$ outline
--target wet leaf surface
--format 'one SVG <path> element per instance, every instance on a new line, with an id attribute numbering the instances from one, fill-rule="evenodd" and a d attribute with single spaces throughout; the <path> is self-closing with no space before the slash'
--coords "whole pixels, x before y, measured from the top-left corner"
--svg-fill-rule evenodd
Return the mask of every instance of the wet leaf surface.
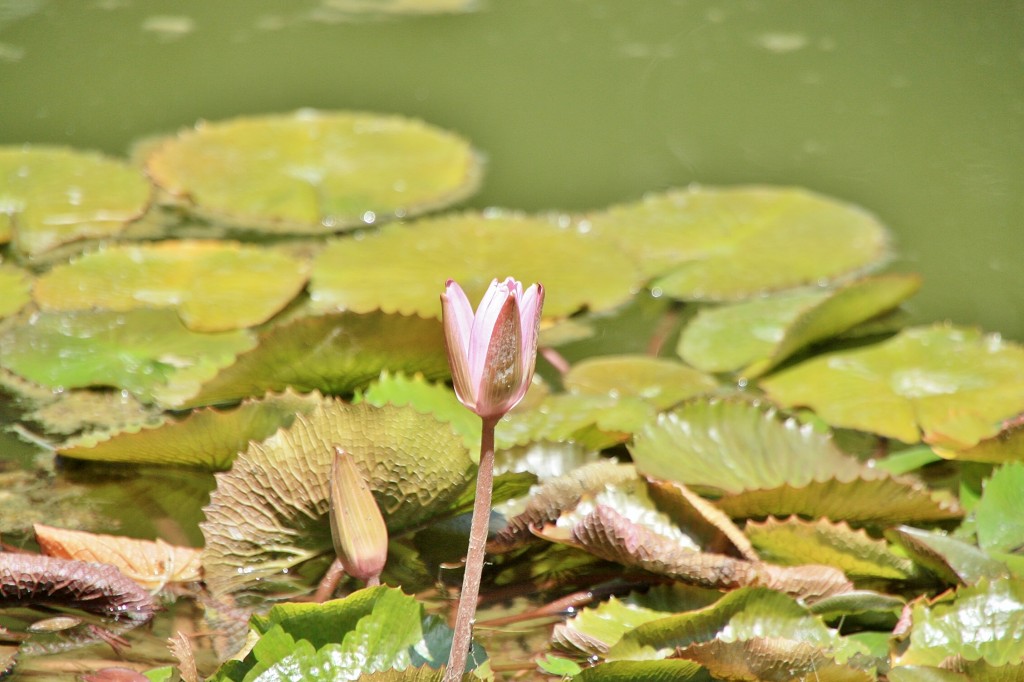
<path id="1" fill-rule="evenodd" d="M 666 409 L 694 396 L 715 391 L 720 386 L 713 377 L 671 360 L 642 356 L 626 355 L 598 357 L 576 363 L 563 378 L 563 383 L 567 391 L 583 395 L 609 395 L 616 398 L 624 396 L 635 397 L 650 403 L 659 409 Z"/>
<path id="2" fill-rule="evenodd" d="M 118 311 L 140 308 L 173 308 L 188 328 L 195 331 L 218 332 L 261 324 L 285 307 L 304 287 L 306 279 L 306 263 L 280 250 L 227 242 L 194 241 L 168 241 L 152 244 L 111 247 L 81 256 L 68 264 L 55 267 L 37 280 L 33 292 L 34 299 L 43 310 L 62 311 L 95 308 Z"/>
<path id="3" fill-rule="evenodd" d="M 875 265 L 887 258 L 888 236 L 883 226 L 873 217 L 859 208 L 801 190 L 760 187 L 718 188 L 694 188 L 651 195 L 638 202 L 616 206 L 588 217 L 595 233 L 617 240 L 648 277 L 656 277 L 651 286 L 671 297 L 686 300 L 738 300 L 762 293 L 831 281 Z"/>
<path id="4" fill-rule="evenodd" d="M 458 281 L 471 301 L 478 301 L 494 277 L 512 276 L 525 283 L 541 282 L 545 287 L 544 315 L 548 318 L 563 318 L 585 307 L 592 311 L 609 309 L 626 302 L 641 281 L 633 265 L 613 243 L 583 231 L 567 217 L 531 216 L 519 213 L 489 212 L 452 214 L 403 224 L 387 225 L 375 233 L 362 235 L 361 239 L 338 239 L 329 243 L 314 261 L 309 289 L 315 310 L 348 310 L 363 313 L 375 310 L 440 318 L 439 292 L 448 278 Z M 573 255 L 572 267 L 565 267 L 565 253 Z"/>
<path id="5" fill-rule="evenodd" d="M 1024 411 L 1024 348 L 974 330 L 943 326 L 910 328 L 886 342 L 864 349 L 830 354 L 807 362 L 767 379 L 761 385 L 775 401 L 787 406 L 808 406 L 834 426 L 864 430 L 910 443 L 921 441 L 965 447 L 1000 432 L 1000 422 Z"/>
<path id="6" fill-rule="evenodd" d="M 140 171 L 121 161 L 98 154 L 59 147 L 22 147 L 0 147 L 0 234 L 9 234 L 17 251 L 22 255 L 31 257 L 63 244 L 91 237 L 114 236 L 129 222 L 141 216 L 149 204 L 152 186 Z"/>
<path id="7" fill-rule="evenodd" d="M 480 172 L 476 156 L 466 141 L 446 131 L 407 118 L 350 112 L 325 112 L 302 110 L 291 114 L 240 118 L 197 125 L 157 147 L 146 160 L 146 169 L 157 185 L 201 215 L 227 221 L 246 229 L 319 234 L 403 216 L 413 215 L 461 200 L 475 190 Z"/>

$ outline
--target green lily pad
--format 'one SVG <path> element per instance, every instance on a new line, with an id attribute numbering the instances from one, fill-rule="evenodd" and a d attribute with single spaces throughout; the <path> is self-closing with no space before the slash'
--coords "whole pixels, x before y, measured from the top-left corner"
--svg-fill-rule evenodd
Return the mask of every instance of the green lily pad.
<path id="1" fill-rule="evenodd" d="M 998 468 L 985 483 L 981 498 L 974 510 L 979 545 L 986 550 L 998 552 L 1016 553 L 1024 549 L 1024 497 L 1020 493 L 1024 488 L 1024 463 L 1015 462 Z"/>
<path id="2" fill-rule="evenodd" d="M 442 326 L 436 320 L 385 314 L 375 312 L 363 315 L 348 313 L 299 317 L 272 327 L 262 332 L 255 348 L 239 356 L 236 362 L 208 380 L 189 402 L 190 406 L 230 403 L 246 397 L 260 396 L 270 391 L 279 392 L 290 386 L 300 392 L 319 391 L 326 394 L 345 394 L 368 385 L 385 369 L 413 374 L 419 372 L 429 379 L 449 376 Z"/>
<path id="3" fill-rule="evenodd" d="M 563 378 L 565 389 L 573 393 L 591 395 L 632 396 L 651 403 L 658 409 L 665 409 L 697 395 L 714 391 L 719 385 L 714 378 L 677 362 L 648 356 L 624 355 L 591 358 L 575 364 Z"/>
<path id="4" fill-rule="evenodd" d="M 409 407 L 354 405 L 333 401 L 319 405 L 312 413 L 297 416 L 291 426 L 260 443 L 253 443 L 237 457 L 231 470 L 217 475 L 217 486 L 205 511 L 207 519 L 201 526 L 206 541 L 203 563 L 207 584 L 214 596 L 262 590 L 296 591 L 308 588 L 297 574 L 302 563 L 334 552 L 327 515 L 329 510 L 329 476 L 335 444 L 348 451 L 371 486 L 392 536 L 428 522 L 432 517 L 447 510 L 471 480 L 473 466 L 459 435 L 448 425 Z"/>
<path id="5" fill-rule="evenodd" d="M 672 585 L 656 585 L 645 593 L 632 593 L 622 599 L 612 597 L 596 606 L 582 609 L 572 618 L 555 626 L 552 635 L 552 642 L 561 649 L 586 655 L 603 656 L 627 632 L 643 624 L 682 612 L 705 608 L 721 598 L 721 592 L 676 583 Z"/>
<path id="6" fill-rule="evenodd" d="M 908 329 L 888 341 L 863 349 L 829 354 L 804 363 L 763 381 L 761 385 L 775 401 L 787 406 L 808 406 L 832 426 L 859 429 L 913 443 L 921 441 L 967 447 L 999 432 L 1000 422 L 1024 411 L 1024 348 L 978 331 L 945 326 Z"/>
<path id="7" fill-rule="evenodd" d="M 188 466 L 214 470 L 224 470 L 230 467 L 237 453 L 244 450 L 250 441 L 260 442 L 281 428 L 289 426 L 297 414 L 309 413 L 322 399 L 318 393 L 299 395 L 289 390 L 281 394 L 271 394 L 260 400 L 249 400 L 230 410 L 200 409 L 177 421 L 165 418 L 158 424 L 148 424 L 117 432 L 92 432 L 59 445 L 56 450 L 61 456 L 86 460 Z"/>
<path id="8" fill-rule="evenodd" d="M 625 441 L 653 417 L 656 411 L 650 403 L 628 396 L 617 398 L 607 395 L 552 394 L 528 409 L 515 410 L 500 421 L 496 429 L 496 443 L 499 448 L 506 448 L 538 441 L 577 442 L 593 449 L 600 450 Z"/>
<path id="9" fill-rule="evenodd" d="M 31 277 L 28 272 L 16 267 L 6 264 L 0 264 L 0 319 L 14 314 L 21 310 L 31 299 L 30 291 L 32 286 Z"/>
<path id="10" fill-rule="evenodd" d="M 716 372 L 739 371 L 744 377 L 753 378 L 765 373 L 802 348 L 841 333 L 897 305 L 920 288 L 920 277 L 912 275 L 888 275 L 856 281 L 834 291 L 802 290 L 701 311 L 685 329 L 678 344 L 677 353 L 687 362 L 705 371 Z"/>
<path id="11" fill-rule="evenodd" d="M 927 568 L 944 580 L 950 583 L 974 584 L 985 578 L 997 578 L 1009 576 L 1009 571 L 1006 565 L 990 556 L 976 546 L 961 539 L 939 532 L 923 530 L 906 526 L 899 526 L 885 530 L 886 536 L 899 546 L 919 564 Z"/>
<path id="12" fill-rule="evenodd" d="M 848 479 L 871 472 L 855 459 L 841 452 L 834 444 L 830 434 L 820 432 L 791 418 L 782 420 L 774 409 L 743 400 L 697 399 L 669 413 L 663 413 L 637 433 L 629 449 L 638 470 L 647 476 L 679 482 L 688 486 L 736 493 L 755 488 L 772 488 L 786 483 L 796 486 L 835 478 Z"/>
<path id="13" fill-rule="evenodd" d="M 205 334 L 187 330 L 173 311 L 165 309 L 138 309 L 124 312 L 98 311 L 45 312 L 32 315 L 25 323 L 9 328 L 0 338 L 0 357 L 5 367 L 31 381 L 54 388 L 72 388 L 92 386 L 109 386 L 129 390 L 142 400 L 174 406 L 197 391 L 201 382 L 214 376 L 220 368 L 233 362 L 237 354 L 255 346 L 255 338 L 245 330 Z"/>
<path id="14" fill-rule="evenodd" d="M 933 450 L 943 458 L 971 462 L 1003 463 L 1008 462 L 1024 462 L 1024 419 L 1020 418 L 1009 419 L 1002 425 L 1002 429 L 995 435 L 982 439 L 975 445 L 965 448 L 952 448 L 936 446 Z"/>
<path id="15" fill-rule="evenodd" d="M 365 312 L 376 310 L 440 318 L 441 308 L 439 297 L 447 279 L 454 279 L 463 287 L 470 301 L 477 302 L 495 277 L 513 276 L 526 284 L 541 282 L 546 290 L 544 317 L 565 317 L 582 308 L 605 311 L 627 301 L 640 282 L 633 265 L 613 243 L 585 232 L 566 218 L 537 216 L 499 212 L 455 214 L 420 220 L 410 224 L 385 225 L 378 233 L 363 235 L 361 239 L 338 239 L 328 244 L 315 260 L 309 286 L 314 309 Z M 572 267 L 566 265 L 567 253 L 572 255 Z"/>
<path id="16" fill-rule="evenodd" d="M 647 277 L 658 277 L 650 286 L 670 297 L 686 300 L 736 300 L 767 292 L 832 281 L 877 265 L 888 257 L 888 232 L 875 218 L 859 208 L 798 189 L 759 187 L 717 188 L 698 187 L 649 196 L 641 201 L 616 207 L 588 216 L 594 232 L 619 241 L 623 250 L 631 255 Z"/>
<path id="17" fill-rule="evenodd" d="M 753 545 L 768 559 L 785 565 L 820 563 L 837 567 L 853 579 L 870 578 L 905 580 L 915 573 L 914 565 L 910 560 L 893 552 L 885 541 L 871 538 L 862 530 L 854 530 L 845 523 L 834 523 L 824 519 L 808 522 L 795 518 L 783 520 L 770 518 L 762 523 L 748 522 L 744 528 Z"/>
<path id="18" fill-rule="evenodd" d="M 944 601 L 930 607 L 920 602 L 913 607 L 910 636 L 910 645 L 898 660 L 900 665 L 938 665 L 952 655 L 967 661 L 983 660 L 992 665 L 1020 664 L 1024 659 L 1024 581 L 1017 579 L 983 580 L 976 585 L 959 589 L 952 601 Z"/>
<path id="19" fill-rule="evenodd" d="M 678 659 L 667 659 L 650 661 L 615 661 L 604 663 L 585 669 L 572 679 L 579 682 L 633 682 L 638 680 L 688 682 L 714 682 L 714 680 L 703 667 L 691 661 Z"/>
<path id="20" fill-rule="evenodd" d="M 146 160 L 146 170 L 157 185 L 171 195 L 185 199 L 195 212 L 243 227 L 274 232 L 323 233 L 421 213 L 459 201 L 476 190 L 481 170 L 476 156 L 465 139 L 412 119 L 363 113 L 302 110 L 290 114 L 239 118 L 213 123 L 203 123 L 176 136 L 154 150 Z"/>
<path id="21" fill-rule="evenodd" d="M 117 235 L 129 222 L 141 216 L 150 202 L 152 186 L 140 171 L 121 161 L 98 154 L 57 147 L 0 147 L 0 233 L 12 234 L 15 249 L 23 255 L 34 256 L 60 245 L 82 239 Z"/>
<path id="22" fill-rule="evenodd" d="M 157 424 L 163 420 L 163 411 L 151 405 L 144 405 L 129 393 L 120 391 L 81 389 L 59 391 L 52 394 L 53 400 L 43 404 L 26 414 L 26 420 L 41 424 L 46 434 L 70 435 L 87 430 L 108 430 L 117 431 Z"/>
<path id="23" fill-rule="evenodd" d="M 154 244 L 118 246 L 87 254 L 66 265 L 55 267 L 36 281 L 33 296 L 43 310 L 69 310 L 93 308 L 121 311 L 142 307 L 170 307 L 176 309 L 186 325 L 196 331 L 221 331 L 261 324 L 278 312 L 303 289 L 306 279 L 306 263 L 279 250 L 215 241 L 167 241 Z"/>

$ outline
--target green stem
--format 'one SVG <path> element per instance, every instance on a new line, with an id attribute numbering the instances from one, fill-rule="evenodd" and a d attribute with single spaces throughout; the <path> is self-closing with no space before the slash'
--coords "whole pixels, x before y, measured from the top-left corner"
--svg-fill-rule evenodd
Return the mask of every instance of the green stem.
<path id="1" fill-rule="evenodd" d="M 481 446 L 474 507 L 462 588 L 459 601 L 450 658 L 443 678 L 444 682 L 455 682 L 462 679 L 472 641 L 472 629 L 479 595 L 491 509 L 494 460 L 494 432 L 497 420 L 484 418 L 482 429 Z"/>

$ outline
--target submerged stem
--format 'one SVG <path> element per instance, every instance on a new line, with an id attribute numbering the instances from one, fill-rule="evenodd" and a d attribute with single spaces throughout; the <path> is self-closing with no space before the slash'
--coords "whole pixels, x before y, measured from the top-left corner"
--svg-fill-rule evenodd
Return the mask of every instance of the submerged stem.
<path id="1" fill-rule="evenodd" d="M 480 458 L 468 550 L 465 564 L 463 584 L 460 595 L 449 661 L 443 678 L 444 682 L 455 682 L 462 679 L 472 641 L 472 630 L 480 588 L 491 509 L 494 459 L 494 432 L 497 419 L 483 418 Z"/>

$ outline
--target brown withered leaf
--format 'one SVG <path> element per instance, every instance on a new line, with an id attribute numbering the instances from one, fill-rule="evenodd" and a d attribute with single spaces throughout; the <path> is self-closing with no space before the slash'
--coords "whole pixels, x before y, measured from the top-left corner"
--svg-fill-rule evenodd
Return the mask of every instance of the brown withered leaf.
<path id="1" fill-rule="evenodd" d="M 772 682 L 799 679 L 812 679 L 821 682 L 870 682 L 876 679 L 874 672 L 839 664 L 820 647 L 812 643 L 774 637 L 765 637 L 739 641 L 725 641 L 718 639 L 695 643 L 678 650 L 676 655 L 703 665 L 716 679 L 745 680 Z"/>
<path id="2" fill-rule="evenodd" d="M 183 682 L 199 682 L 199 678 L 193 649 L 191 640 L 183 632 L 179 631 L 167 640 L 170 651 L 179 660 L 178 670 Z"/>
<path id="3" fill-rule="evenodd" d="M 619 463 L 611 460 L 603 460 L 584 465 L 541 485 L 531 496 L 524 511 L 511 519 L 506 527 L 492 538 L 488 544 L 487 551 L 491 553 L 507 552 L 532 540 L 531 530 L 557 520 L 563 511 L 574 508 L 586 494 L 604 489 L 608 485 L 636 479 L 636 472 L 633 466 Z"/>
<path id="4" fill-rule="evenodd" d="M 545 536 L 575 544 L 603 559 L 646 570 L 656 574 L 668 576 L 686 583 L 716 589 L 734 589 L 742 587 L 766 587 L 811 601 L 852 590 L 853 586 L 839 570 L 828 566 L 808 565 L 788 567 L 738 559 L 718 554 L 694 551 L 628 519 L 609 507 L 600 505 L 574 526 L 567 538 L 552 526 L 544 527 Z"/>
<path id="5" fill-rule="evenodd" d="M 156 606 L 151 595 L 113 566 L 45 556 L 7 552 L 0 552 L 0 598 L 6 606 L 21 605 L 44 605 L 68 607 L 115 618 L 123 617 L 136 624 L 146 622 L 153 616 Z"/>
<path id="6" fill-rule="evenodd" d="M 696 537 L 701 547 L 710 552 L 735 555 L 750 561 L 758 561 L 760 557 L 748 538 L 743 532 L 727 515 L 706 499 L 694 493 L 684 485 L 672 482 L 647 479 L 649 494 L 658 506 Z"/>
<path id="7" fill-rule="evenodd" d="M 49 556 L 112 565 L 118 568 L 123 574 L 148 590 L 158 591 L 171 582 L 190 582 L 201 580 L 200 549 L 170 545 L 160 540 L 150 541 L 57 528 L 35 523 L 36 537 L 42 552 Z"/>

